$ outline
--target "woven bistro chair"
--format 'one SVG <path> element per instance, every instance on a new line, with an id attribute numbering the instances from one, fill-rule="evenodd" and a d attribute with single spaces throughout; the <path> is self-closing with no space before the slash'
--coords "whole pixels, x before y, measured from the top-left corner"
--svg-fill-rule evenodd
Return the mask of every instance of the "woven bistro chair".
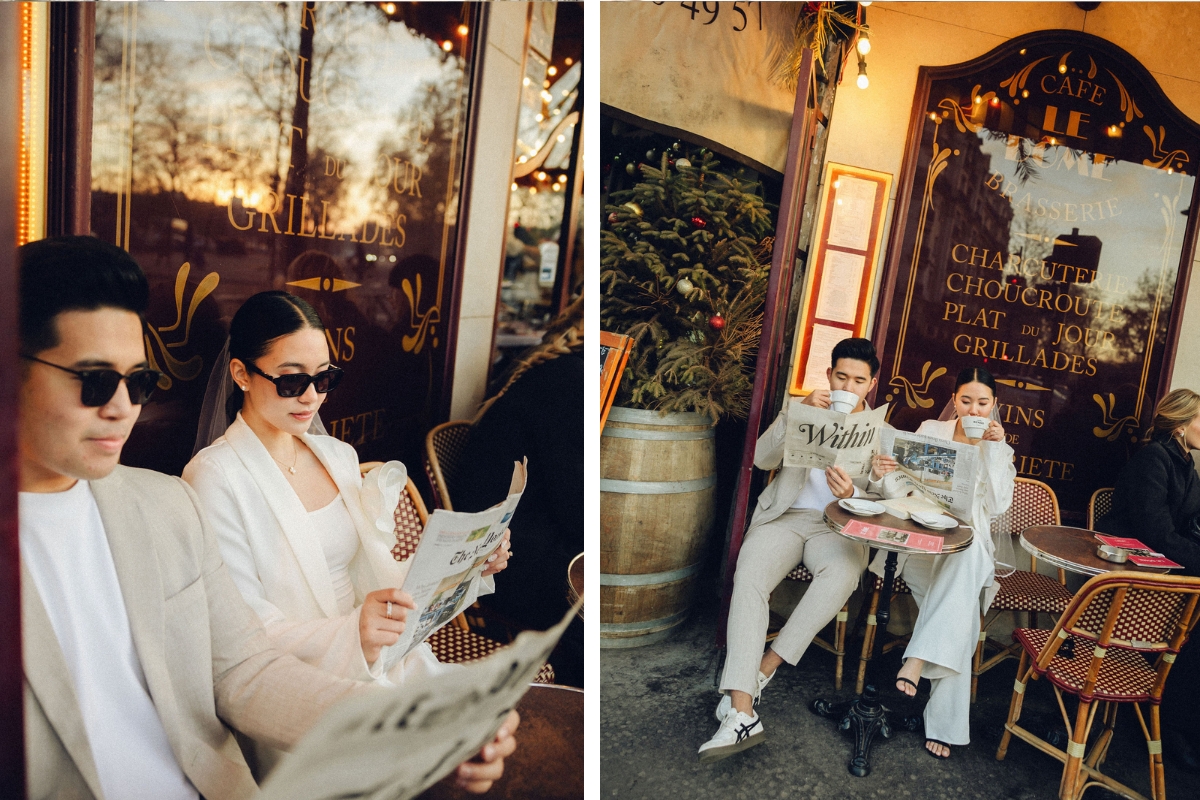
<path id="1" fill-rule="evenodd" d="M 1094 531 L 1096 522 L 1112 510 L 1114 487 L 1104 487 L 1096 490 L 1091 496 L 1089 500 L 1087 515 L 1087 528 Z"/>
<path id="2" fill-rule="evenodd" d="M 501 643 L 471 631 L 464 615 L 460 613 L 449 623 L 433 633 L 427 640 L 438 661 L 445 663 L 461 663 L 484 658 L 503 646 Z M 425 525 L 428 520 L 428 512 L 413 480 L 409 477 L 394 514 L 396 543 L 392 549 L 393 558 L 401 562 L 406 561 L 416 550 Z M 538 683 L 554 683 L 554 672 L 552 666 L 546 662 L 534 680 Z M 360 465 L 360 471 L 365 473 L 383 462 L 367 462 Z"/>
<path id="3" fill-rule="evenodd" d="M 1113 737 L 1118 707 L 1122 704 L 1132 705 L 1148 746 L 1151 793 L 1155 800 L 1166 800 L 1161 740 L 1160 708 L 1164 686 L 1175 658 L 1197 620 L 1200 596 L 1200 578 L 1126 572 L 1110 572 L 1091 578 L 1079 591 L 1053 629 L 1018 628 L 1013 635 L 1022 650 L 1005 730 L 995 758 L 1003 760 L 1013 735 L 1064 763 L 1058 794 L 1060 800 L 1076 800 L 1091 786 L 1101 786 L 1125 797 L 1146 800 L 1142 795 L 1099 771 Z M 1065 752 L 1019 725 L 1024 695 L 1030 682 L 1044 677 L 1052 686 L 1069 736 Z M 1078 703 L 1073 722 L 1069 717 L 1062 694 L 1076 695 Z M 1102 727 L 1089 752 L 1087 745 L 1097 715 Z M 1062 649 L 1067 641 L 1073 642 L 1068 653 Z"/>
<path id="4" fill-rule="evenodd" d="M 839 691 L 842 687 L 849 602 L 837 613 L 834 622 L 833 639 L 832 643 L 819 635 L 813 638 L 814 644 L 835 655 L 835 689 Z M 785 576 L 784 580 L 803 583 L 811 583 L 815 577 L 801 562 Z M 770 642 L 777 638 L 780 630 L 768 630 L 766 641 Z M 772 470 L 768 473 L 767 484 L 771 482 L 777 474 L 777 470 Z"/>
<path id="5" fill-rule="evenodd" d="M 453 510 L 450 492 L 458 473 L 461 454 L 466 444 L 471 422 L 464 420 L 452 420 L 436 426 L 426 435 L 424 465 L 426 474 L 432 488 L 436 506 L 448 510 Z"/>
<path id="6" fill-rule="evenodd" d="M 1024 612 L 1028 615 L 1028 627 L 1036 629 L 1038 612 L 1056 617 L 1062 614 L 1073 596 L 1066 587 L 1065 571 L 1057 569 L 1057 579 L 1038 573 L 1036 559 L 1032 559 L 1031 571 L 1018 570 L 1008 576 L 997 578 L 999 589 L 987 615 L 981 616 L 980 636 L 973 661 L 971 691 L 971 701 L 975 701 L 979 676 L 1006 659 L 1018 657 L 1020 650 L 1019 644 L 1010 645 L 987 636 L 987 628 L 1003 611 Z M 1035 525 L 1061 525 L 1060 511 L 1055 493 L 1048 485 L 1040 481 L 1017 477 L 1015 482 L 1011 513 L 1011 529 L 1007 532 L 1017 537 L 1025 528 Z M 985 659 L 987 647 L 992 647 L 996 652 Z"/>

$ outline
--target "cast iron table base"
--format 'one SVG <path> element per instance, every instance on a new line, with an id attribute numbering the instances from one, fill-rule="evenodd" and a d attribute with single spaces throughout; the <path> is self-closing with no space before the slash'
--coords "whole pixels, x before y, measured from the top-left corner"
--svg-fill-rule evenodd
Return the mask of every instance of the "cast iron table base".
<path id="1" fill-rule="evenodd" d="M 887 738 L 891 737 L 893 729 L 888 717 L 888 711 L 880 701 L 875 676 L 879 640 L 883 636 L 877 635 L 871 649 L 867 678 L 863 693 L 855 701 L 835 703 L 823 698 L 814 699 L 810 704 L 810 710 L 820 716 L 837 721 L 841 732 L 850 731 L 854 737 L 854 752 L 848 764 L 848 772 L 857 777 L 864 777 L 870 774 L 870 750 L 877 735 Z M 897 552 L 889 551 L 886 557 L 884 573 L 884 587 L 876 615 L 878 632 L 886 632 L 890 616 L 890 606 L 897 563 Z M 911 718 L 905 718 L 902 728 L 914 730 Z"/>

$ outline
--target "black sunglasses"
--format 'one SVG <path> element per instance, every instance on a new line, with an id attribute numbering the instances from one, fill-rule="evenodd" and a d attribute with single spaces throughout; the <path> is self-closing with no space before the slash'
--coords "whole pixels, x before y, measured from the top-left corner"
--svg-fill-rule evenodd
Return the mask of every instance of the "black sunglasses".
<path id="1" fill-rule="evenodd" d="M 74 370 L 22 353 L 21 358 L 56 368 L 74 375 L 81 383 L 81 404 L 88 407 L 100 407 L 108 403 L 115 394 L 121 381 L 125 380 L 130 401 L 134 405 L 143 405 L 149 400 L 162 376 L 156 369 L 140 369 L 126 376 L 113 369 Z"/>
<path id="2" fill-rule="evenodd" d="M 345 371 L 338 367 L 330 366 L 325 370 L 314 375 L 303 373 L 288 374 L 275 377 L 267 374 L 259 369 L 248 360 L 245 364 L 247 370 L 268 379 L 275 385 L 278 395 L 287 398 L 298 397 L 304 394 L 311 385 L 315 386 L 317 393 L 324 394 L 333 391 L 340 383 Z"/>

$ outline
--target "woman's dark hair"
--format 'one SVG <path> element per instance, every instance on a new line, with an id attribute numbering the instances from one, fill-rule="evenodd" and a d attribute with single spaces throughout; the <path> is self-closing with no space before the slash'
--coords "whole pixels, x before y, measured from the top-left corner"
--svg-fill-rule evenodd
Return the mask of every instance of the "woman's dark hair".
<path id="1" fill-rule="evenodd" d="M 831 356 L 831 368 L 836 369 L 838 361 L 844 358 L 863 361 L 868 365 L 872 378 L 876 375 L 880 366 L 875 347 L 867 338 L 848 338 L 840 341 L 834 346 Z"/>
<path id="2" fill-rule="evenodd" d="M 267 352 L 275 340 L 309 327 L 324 332 L 325 327 L 314 308 L 304 300 L 283 291 L 274 290 L 261 292 L 248 298 L 234 315 L 229 332 L 229 357 L 248 363 L 253 363 Z M 243 405 L 243 392 L 235 386 L 226 403 L 226 412 L 231 423 Z"/>
<path id="3" fill-rule="evenodd" d="M 984 368 L 980 367 L 969 367 L 959 371 L 954 388 L 954 393 L 957 394 L 958 389 L 967 383 L 976 382 L 980 383 L 988 387 L 992 392 L 994 398 L 997 392 L 996 382 L 991 373 Z"/>
<path id="4" fill-rule="evenodd" d="M 147 279 L 138 265 L 125 250 L 90 236 L 69 236 L 43 239 L 26 244 L 17 251 L 20 265 L 19 312 L 19 341 L 22 354 L 33 355 L 56 346 L 60 341 L 54 318 L 61 313 L 79 310 L 88 311 L 106 308 L 125 310 L 142 316 L 148 306 L 149 290 Z"/>

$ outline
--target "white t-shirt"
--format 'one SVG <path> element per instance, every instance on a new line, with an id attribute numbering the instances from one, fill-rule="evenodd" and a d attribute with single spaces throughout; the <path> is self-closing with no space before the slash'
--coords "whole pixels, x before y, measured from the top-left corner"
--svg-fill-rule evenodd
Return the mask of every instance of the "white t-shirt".
<path id="1" fill-rule="evenodd" d="M 111 800 L 197 800 L 198 794 L 178 764 L 150 695 L 134 644 L 112 556 L 95 499 L 87 482 L 79 481 L 69 490 L 57 493 L 19 493 L 19 531 L 21 555 L 32 576 L 69 669 L 103 794 Z"/>

